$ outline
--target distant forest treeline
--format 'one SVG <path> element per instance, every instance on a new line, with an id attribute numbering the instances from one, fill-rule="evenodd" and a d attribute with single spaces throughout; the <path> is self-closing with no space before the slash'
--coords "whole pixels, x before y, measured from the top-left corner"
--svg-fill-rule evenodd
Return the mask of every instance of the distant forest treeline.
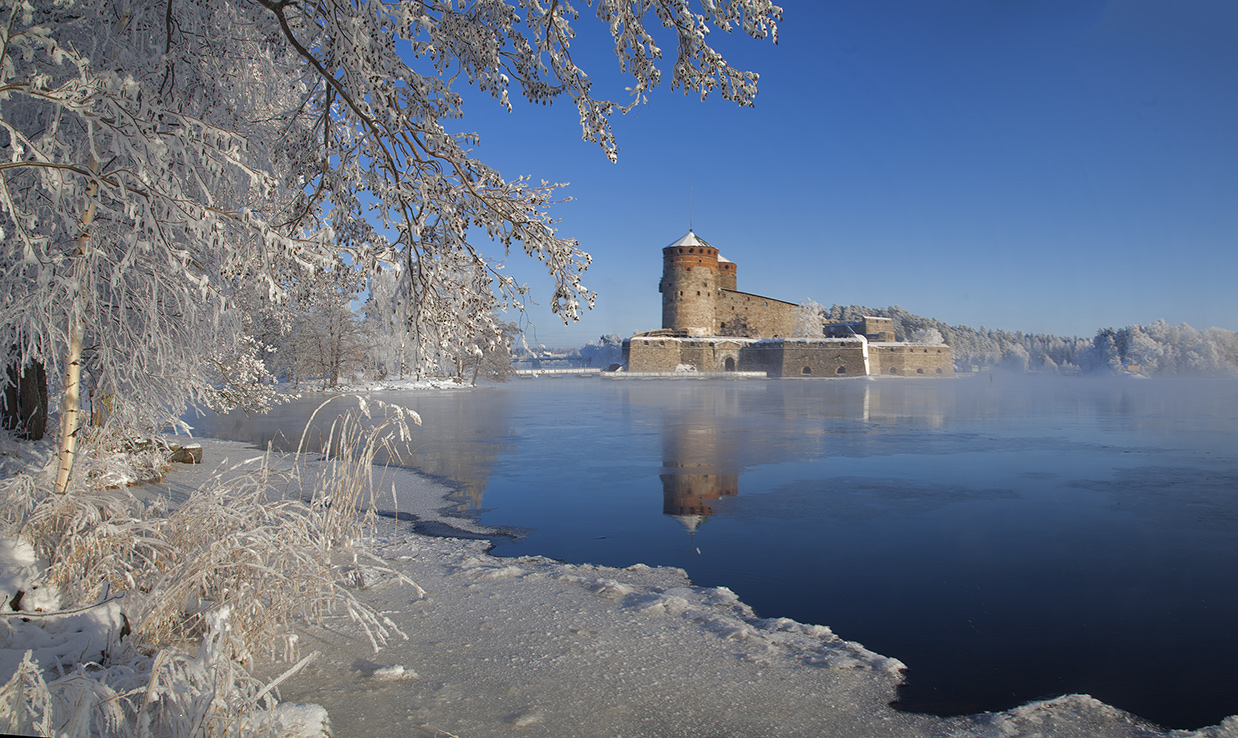
<path id="1" fill-rule="evenodd" d="M 935 339 L 934 331 L 952 349 L 956 369 L 965 372 L 971 369 L 1003 368 L 1018 371 L 1040 371 L 1069 373 L 1134 371 L 1149 376 L 1199 375 L 1238 376 L 1238 333 L 1220 328 L 1196 329 L 1186 324 L 1172 326 L 1161 320 L 1146 326 L 1132 325 L 1120 329 L 1102 328 L 1091 338 L 1069 337 L 947 325 L 942 321 L 913 314 L 898 306 L 876 308 L 854 305 L 834 305 L 825 312 L 830 321 L 852 321 L 864 315 L 890 317 L 894 322 L 897 341 Z"/>

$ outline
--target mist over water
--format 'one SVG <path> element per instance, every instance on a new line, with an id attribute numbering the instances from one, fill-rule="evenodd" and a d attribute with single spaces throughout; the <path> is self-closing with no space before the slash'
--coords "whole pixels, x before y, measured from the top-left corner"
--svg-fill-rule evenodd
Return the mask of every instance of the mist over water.
<path id="1" fill-rule="evenodd" d="M 612 381 L 574 378 L 526 380 L 472 390 L 380 394 L 381 399 L 415 408 L 425 420 L 401 461 L 452 483 L 456 508 L 492 525 L 523 530 L 522 538 L 496 540 L 497 555 L 543 555 L 575 563 L 672 565 L 684 568 L 699 585 L 731 587 L 761 615 L 829 625 L 838 634 L 908 664 L 907 682 L 898 695 L 903 709 L 951 714 L 1003 709 L 1037 698 L 1081 691 L 1169 727 L 1201 727 L 1238 712 L 1229 665 L 1238 660 L 1238 586 L 1238 382 L 1138 380 L 989 375 L 951 380 Z M 295 442 L 318 398 L 287 405 L 265 419 L 207 418 L 199 422 L 204 433 L 264 443 L 282 433 Z"/>

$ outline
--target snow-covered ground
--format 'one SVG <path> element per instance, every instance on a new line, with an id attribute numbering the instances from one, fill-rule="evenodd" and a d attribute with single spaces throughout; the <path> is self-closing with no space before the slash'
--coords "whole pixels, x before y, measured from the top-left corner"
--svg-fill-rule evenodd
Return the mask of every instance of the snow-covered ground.
<path id="1" fill-rule="evenodd" d="M 386 516 L 375 532 L 377 553 L 425 590 L 425 596 L 391 576 L 373 575 L 361 596 L 387 614 L 406 635 L 375 654 L 367 638 L 345 618 L 307 629 L 299 636 L 304 652 L 321 652 L 312 664 L 280 686 L 283 699 L 326 706 L 335 736 L 453 735 L 458 736 L 1140 736 L 1238 736 L 1238 718 L 1201 731 L 1167 733 L 1088 697 L 1069 696 L 1000 713 L 949 719 L 904 713 L 892 709 L 901 663 L 838 638 L 828 627 L 758 618 L 726 588 L 695 588 L 680 569 L 635 566 L 625 569 L 569 565 L 542 558 L 500 559 L 487 554 L 484 540 L 422 536 L 411 532 L 409 523 Z M 409 470 L 387 470 L 380 485 L 399 493 L 381 505 L 384 510 L 477 533 L 472 522 L 440 514 L 447 489 Z M 207 464 L 178 468 L 165 479 L 175 497 L 191 488 L 226 456 L 236 460 L 254 454 L 241 444 L 204 440 Z"/>

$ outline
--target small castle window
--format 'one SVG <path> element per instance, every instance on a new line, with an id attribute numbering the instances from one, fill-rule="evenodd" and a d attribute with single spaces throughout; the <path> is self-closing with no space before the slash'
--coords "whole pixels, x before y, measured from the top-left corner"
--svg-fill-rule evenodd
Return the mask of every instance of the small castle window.
<path id="1" fill-rule="evenodd" d="M 697 291 L 697 296 L 701 296 L 701 292 L 699 291 Z"/>
<path id="2" fill-rule="evenodd" d="M 689 248 L 688 253 L 690 253 L 690 254 L 695 252 L 693 248 Z"/>
<path id="3" fill-rule="evenodd" d="M 693 269 L 690 267 L 686 267 L 686 271 L 690 272 Z"/>
<path id="4" fill-rule="evenodd" d="M 811 375 L 812 371 L 810 366 L 804 366 L 802 370 L 802 374 L 805 375 Z"/>

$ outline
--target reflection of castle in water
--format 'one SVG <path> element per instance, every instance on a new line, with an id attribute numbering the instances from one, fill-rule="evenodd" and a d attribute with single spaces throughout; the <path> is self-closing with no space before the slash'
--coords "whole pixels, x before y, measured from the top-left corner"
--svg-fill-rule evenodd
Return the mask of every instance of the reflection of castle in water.
<path id="1" fill-rule="evenodd" d="M 724 497 L 735 496 L 738 492 L 738 448 L 734 445 L 747 434 L 736 427 L 735 417 L 741 413 L 742 397 L 746 394 L 731 387 L 703 389 L 683 387 L 670 395 L 656 390 L 650 398 L 661 410 L 663 461 L 660 477 L 663 490 L 663 513 L 676 517 L 691 531 L 704 519 L 716 512 L 712 503 Z M 643 393 L 637 391 L 629 395 L 630 402 L 642 404 Z"/>
<path id="2" fill-rule="evenodd" d="M 627 401 L 660 409 L 663 457 L 660 476 L 663 492 L 663 512 L 679 519 L 690 531 L 718 511 L 718 501 L 738 495 L 741 472 L 752 466 L 839 455 L 864 455 L 884 432 L 903 432 L 909 428 L 935 428 L 943 423 L 940 386 L 929 391 L 905 382 L 867 382 L 860 384 L 836 384 L 825 390 L 819 385 L 776 383 L 766 384 L 678 384 L 669 392 L 664 385 L 632 385 Z"/>
<path id="3" fill-rule="evenodd" d="M 660 475 L 663 485 L 664 501 L 663 510 L 665 514 L 676 516 L 709 516 L 715 512 L 708 502 L 738 494 L 738 475 L 699 473 L 688 471 L 677 471 L 672 473 L 664 473 Z"/>
<path id="4" fill-rule="evenodd" d="M 696 415 L 674 422 L 663 422 L 663 470 L 660 475 L 663 489 L 663 513 L 680 518 L 689 529 L 694 529 L 701 519 L 715 513 L 710 503 L 724 497 L 735 496 L 738 492 L 738 470 L 734 465 L 735 451 L 723 445 L 736 434 L 723 434 L 718 423 L 710 422 L 711 416 Z"/>

